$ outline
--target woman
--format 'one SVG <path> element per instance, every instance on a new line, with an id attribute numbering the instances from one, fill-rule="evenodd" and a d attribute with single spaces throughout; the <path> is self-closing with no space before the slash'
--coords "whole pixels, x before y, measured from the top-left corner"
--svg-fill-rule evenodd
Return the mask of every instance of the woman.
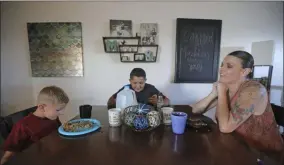
<path id="1" fill-rule="evenodd" d="M 223 61 L 220 70 L 220 77 L 218 82 L 214 83 L 212 91 L 208 96 L 195 104 L 191 105 L 193 113 L 203 113 L 212 108 L 217 106 L 215 115 L 220 131 L 224 133 L 230 133 L 234 131 L 261 149 L 279 151 L 284 149 L 283 140 L 278 129 L 271 106 L 269 101 L 267 92 L 265 87 L 258 82 L 250 80 L 248 79 L 252 77 L 252 71 L 254 64 L 254 59 L 250 53 L 243 51 L 235 51 L 226 56 Z"/>

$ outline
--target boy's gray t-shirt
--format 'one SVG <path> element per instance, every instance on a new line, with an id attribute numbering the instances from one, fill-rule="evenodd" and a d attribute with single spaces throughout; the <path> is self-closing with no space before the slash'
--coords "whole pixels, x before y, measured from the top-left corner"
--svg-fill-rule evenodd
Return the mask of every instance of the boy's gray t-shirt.
<path id="1" fill-rule="evenodd" d="M 150 84 L 145 83 L 145 86 L 143 90 L 139 92 L 137 92 L 135 91 L 136 96 L 138 104 L 139 103 L 140 103 L 152 105 L 152 104 L 148 102 L 148 99 L 154 95 L 156 94 L 157 95 L 160 93 L 162 95 L 159 90 L 155 88 L 156 87 Z M 124 87 L 122 87 L 122 88 L 117 91 L 119 92 L 117 92 L 112 96 L 115 98 L 116 98 L 118 93 L 124 89 Z M 134 91 L 130 84 L 128 84 L 133 91 Z"/>

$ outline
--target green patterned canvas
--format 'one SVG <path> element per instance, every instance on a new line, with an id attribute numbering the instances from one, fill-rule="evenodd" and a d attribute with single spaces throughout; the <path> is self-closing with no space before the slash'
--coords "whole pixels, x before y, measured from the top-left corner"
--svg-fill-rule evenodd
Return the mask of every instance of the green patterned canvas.
<path id="1" fill-rule="evenodd" d="M 82 34 L 82 30 L 81 23 L 72 23 L 50 22 L 48 23 L 29 23 L 27 24 L 29 44 L 31 66 L 32 72 L 32 77 L 62 77 L 79 76 L 83 76 L 83 65 Z"/>

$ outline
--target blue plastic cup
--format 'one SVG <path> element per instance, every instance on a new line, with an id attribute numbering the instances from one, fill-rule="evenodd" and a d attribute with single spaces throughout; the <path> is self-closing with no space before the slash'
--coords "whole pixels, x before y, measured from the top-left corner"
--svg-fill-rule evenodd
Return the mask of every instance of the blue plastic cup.
<path id="1" fill-rule="evenodd" d="M 172 125 L 172 129 L 175 134 L 183 134 L 186 126 L 187 114 L 183 112 L 172 112 L 171 115 Z"/>

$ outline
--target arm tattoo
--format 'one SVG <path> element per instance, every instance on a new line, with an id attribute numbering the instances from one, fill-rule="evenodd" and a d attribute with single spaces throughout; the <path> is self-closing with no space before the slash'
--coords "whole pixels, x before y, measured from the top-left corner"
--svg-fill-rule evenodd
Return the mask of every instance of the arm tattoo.
<path id="1" fill-rule="evenodd" d="M 231 100 L 229 107 L 230 112 L 229 121 L 231 128 L 234 130 L 240 126 L 242 124 L 247 121 L 250 122 L 249 118 L 254 114 L 261 114 L 265 110 L 267 103 L 266 92 L 265 88 L 254 82 L 250 82 L 252 83 L 248 83 L 241 87 L 241 91 L 236 94 Z"/>
<path id="2" fill-rule="evenodd" d="M 234 108 L 233 107 L 231 114 L 232 112 L 233 121 L 237 124 L 238 124 L 244 120 L 244 118 L 252 113 L 253 113 L 254 109 L 255 105 L 254 107 L 254 103 L 253 105 L 252 103 L 250 107 L 245 109 L 240 107 L 241 106 L 237 103 L 239 102 L 236 102 Z"/>
<path id="3" fill-rule="evenodd" d="M 239 124 L 248 118 L 251 114 L 255 112 L 255 107 L 256 109 L 263 100 L 264 102 L 264 93 L 263 88 L 261 85 L 257 84 L 250 84 L 250 86 L 245 86 L 245 91 L 241 92 L 238 97 L 233 107 L 231 112 L 233 119 L 233 121 L 237 124 Z"/>

